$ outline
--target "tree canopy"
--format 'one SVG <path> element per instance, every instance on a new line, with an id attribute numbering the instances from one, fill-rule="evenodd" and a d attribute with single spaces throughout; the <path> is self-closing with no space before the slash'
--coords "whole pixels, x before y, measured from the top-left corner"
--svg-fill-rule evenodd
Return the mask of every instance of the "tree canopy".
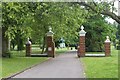
<path id="1" fill-rule="evenodd" d="M 111 32 L 116 29 L 112 25 L 105 21 L 106 15 L 110 16 L 111 17 L 118 22 L 119 22 L 117 19 L 112 17 L 111 15 L 103 13 L 104 12 L 107 6 L 107 11 L 110 11 L 111 7 L 110 8 L 111 4 L 109 3 L 102 3 L 86 2 L 88 3 L 82 2 L 75 2 L 77 3 L 71 2 L 72 3 L 66 2 L 63 3 L 59 2 L 16 2 L 4 2 L 2 5 L 2 11 L 3 11 L 2 15 L 3 19 L 2 20 L 3 26 L 5 30 L 5 34 L 11 41 L 12 42 L 17 44 L 18 46 L 18 50 L 23 48 L 23 43 L 24 45 L 25 44 L 26 38 L 30 37 L 34 43 L 37 43 L 45 45 L 45 35 L 48 30 L 49 27 L 52 27 L 52 31 L 55 33 L 54 37 L 55 41 L 57 41 L 62 37 L 65 39 L 66 43 L 70 44 L 74 44 L 79 41 L 78 40 L 79 36 L 78 33 L 80 30 L 80 26 L 83 25 L 85 26 L 86 31 L 88 31 L 89 35 L 92 34 L 93 38 L 90 38 L 94 40 L 95 38 L 98 43 L 101 39 L 102 42 L 104 38 L 105 40 L 105 36 L 108 35 L 112 38 L 114 38 L 114 35 L 111 36 Z M 98 38 L 94 36 L 100 36 L 103 38 Z M 88 41 L 90 37 L 88 35 Z M 79 5 L 83 5 L 86 7 L 81 6 Z M 103 14 L 105 15 L 100 15 Z M 21 45 L 22 43 L 22 46 L 19 45 Z"/>

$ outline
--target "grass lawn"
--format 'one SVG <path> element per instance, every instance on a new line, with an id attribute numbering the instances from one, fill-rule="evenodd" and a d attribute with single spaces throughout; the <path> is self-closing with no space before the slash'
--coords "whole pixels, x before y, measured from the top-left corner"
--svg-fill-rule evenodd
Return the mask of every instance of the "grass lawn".
<path id="1" fill-rule="evenodd" d="M 57 55 L 67 52 L 65 51 L 69 51 L 68 50 L 67 48 L 61 48 L 57 49 L 56 47 L 55 52 Z"/>
<path id="2" fill-rule="evenodd" d="M 23 70 L 31 66 L 42 62 L 48 59 L 47 57 L 42 58 L 44 57 L 13 57 L 11 58 L 3 58 L 2 61 L 2 77 L 4 78 L 9 76 L 13 74 Z"/>
<path id="3" fill-rule="evenodd" d="M 32 45 L 32 54 L 40 54 L 42 50 L 43 49 L 40 49 L 39 45 Z M 65 52 L 69 50 L 66 48 L 58 48 L 60 49 L 55 48 L 55 52 L 56 54 L 60 54 Z"/>
<path id="4" fill-rule="evenodd" d="M 0 58 L 0 80 L 2 77 L 2 58 Z"/>
<path id="5" fill-rule="evenodd" d="M 2 73 L 0 71 L 0 74 L 2 74 L 2 79 L 3 78 L 5 78 L 14 74 L 23 70 L 32 66 L 40 63 L 49 59 L 48 57 L 25 57 L 25 50 L 19 52 L 17 51 L 11 51 L 12 55 L 12 57 L 10 58 L 3 58 L 2 61 Z M 40 51 L 39 47 L 35 46 L 32 47 L 32 52 L 35 53 L 39 53 L 40 54 L 41 49 Z M 58 54 L 66 52 L 68 50 L 65 48 L 61 49 L 56 49 L 56 54 Z"/>
<path id="6" fill-rule="evenodd" d="M 82 61 L 84 65 L 86 76 L 88 78 L 118 78 L 118 51 L 116 50 L 112 47 L 111 56 L 109 57 L 90 57 L 80 58 Z"/>

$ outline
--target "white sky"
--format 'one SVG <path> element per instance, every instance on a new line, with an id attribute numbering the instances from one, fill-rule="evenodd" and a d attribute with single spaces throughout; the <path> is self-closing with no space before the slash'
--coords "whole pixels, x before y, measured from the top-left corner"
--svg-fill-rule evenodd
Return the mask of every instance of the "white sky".
<path id="1" fill-rule="evenodd" d="M 118 0 L 116 0 L 114 4 L 114 5 L 117 10 L 117 12 L 113 12 L 118 15 Z M 115 21 L 111 18 L 107 18 L 106 20 L 111 23 L 113 23 Z"/>

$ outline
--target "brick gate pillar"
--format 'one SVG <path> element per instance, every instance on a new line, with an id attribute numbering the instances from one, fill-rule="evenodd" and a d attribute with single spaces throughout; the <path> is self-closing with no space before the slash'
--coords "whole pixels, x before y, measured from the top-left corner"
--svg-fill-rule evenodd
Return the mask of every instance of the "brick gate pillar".
<path id="1" fill-rule="evenodd" d="M 48 57 L 53 57 L 54 59 L 55 53 L 55 44 L 53 38 L 53 34 L 55 34 L 51 31 L 52 29 L 53 28 L 49 28 L 49 32 L 45 35 L 47 35 L 46 41 L 47 39 L 47 51 Z"/>
<path id="2" fill-rule="evenodd" d="M 80 37 L 79 40 L 78 53 L 78 57 L 84 57 L 85 55 L 85 37 L 86 31 L 85 33 L 84 28 L 85 27 L 81 26 L 81 31 L 79 33 Z"/>
<path id="3" fill-rule="evenodd" d="M 31 42 L 29 41 L 29 37 L 28 40 L 26 43 L 26 57 L 30 57 L 31 55 Z"/>
<path id="4" fill-rule="evenodd" d="M 110 46 L 110 42 L 111 44 L 109 37 L 110 36 L 105 37 L 107 38 L 105 41 L 105 54 L 106 58 L 108 56 L 110 56 L 111 49 Z"/>

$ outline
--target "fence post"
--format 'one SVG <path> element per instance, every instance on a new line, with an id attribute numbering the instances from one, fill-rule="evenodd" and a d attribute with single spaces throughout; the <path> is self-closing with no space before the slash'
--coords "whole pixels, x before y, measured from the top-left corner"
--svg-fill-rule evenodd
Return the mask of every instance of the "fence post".
<path id="1" fill-rule="evenodd" d="M 29 41 L 29 37 L 28 40 L 26 43 L 26 57 L 30 57 L 31 55 L 31 42 Z"/>
<path id="2" fill-rule="evenodd" d="M 105 41 L 105 54 L 106 58 L 108 56 L 110 56 L 111 49 L 110 46 L 111 40 L 110 42 L 109 36 L 106 36 L 107 39 Z"/>
<path id="3" fill-rule="evenodd" d="M 49 31 L 50 32 L 47 32 L 46 36 L 47 34 L 47 51 L 48 57 L 53 57 L 54 59 L 55 55 L 55 44 L 53 38 L 53 34 L 55 33 L 52 32 L 52 28 L 50 26 Z"/>
<path id="4" fill-rule="evenodd" d="M 85 27 L 81 26 L 81 31 L 79 33 L 80 37 L 79 40 L 78 53 L 78 57 L 84 57 L 85 55 L 85 37 L 86 31 L 85 33 L 84 28 Z"/>

